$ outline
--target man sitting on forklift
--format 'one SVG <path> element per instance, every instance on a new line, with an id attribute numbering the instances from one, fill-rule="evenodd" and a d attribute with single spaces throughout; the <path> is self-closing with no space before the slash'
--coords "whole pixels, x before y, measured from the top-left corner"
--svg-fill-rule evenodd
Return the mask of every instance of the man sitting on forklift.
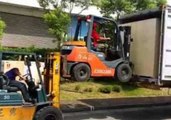
<path id="1" fill-rule="evenodd" d="M 97 29 L 98 25 L 97 24 L 99 23 L 95 22 L 93 24 L 92 35 L 91 36 L 93 40 L 93 50 L 98 51 L 96 50 L 102 46 L 105 46 L 97 43 L 100 41 L 110 40 L 110 38 L 108 37 L 104 37 L 100 36 L 98 32 L 97 33 Z"/>
<path id="2" fill-rule="evenodd" d="M 30 96 L 25 84 L 16 80 L 17 75 L 18 76 L 20 80 L 25 80 L 21 75 L 21 74 L 18 68 L 13 68 L 11 69 L 5 73 L 5 74 L 9 80 L 9 86 L 17 87 L 22 93 L 23 97 L 26 102 L 33 102 Z"/>

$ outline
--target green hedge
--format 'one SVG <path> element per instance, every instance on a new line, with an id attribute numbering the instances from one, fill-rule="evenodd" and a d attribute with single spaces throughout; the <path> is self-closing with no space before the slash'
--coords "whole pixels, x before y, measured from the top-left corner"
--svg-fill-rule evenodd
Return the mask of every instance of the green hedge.
<path id="1" fill-rule="evenodd" d="M 103 86 L 98 89 L 99 92 L 108 94 L 112 92 L 112 86 L 108 85 L 110 86 Z"/>
<path id="2" fill-rule="evenodd" d="M 0 51 L 7 51 L 20 52 L 26 52 L 39 54 L 43 55 L 48 52 L 57 52 L 60 50 L 56 49 L 52 49 L 38 48 L 33 47 L 23 48 L 14 48 L 0 47 Z"/>

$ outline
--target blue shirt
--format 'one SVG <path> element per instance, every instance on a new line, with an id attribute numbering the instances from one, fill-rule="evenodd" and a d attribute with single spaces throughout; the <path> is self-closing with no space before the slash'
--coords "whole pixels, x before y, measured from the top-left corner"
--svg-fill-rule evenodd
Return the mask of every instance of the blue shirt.
<path id="1" fill-rule="evenodd" d="M 16 75 L 15 70 L 16 69 L 12 69 L 8 71 L 4 74 L 9 78 L 7 79 L 14 80 L 17 78 L 15 77 L 19 75 Z"/>

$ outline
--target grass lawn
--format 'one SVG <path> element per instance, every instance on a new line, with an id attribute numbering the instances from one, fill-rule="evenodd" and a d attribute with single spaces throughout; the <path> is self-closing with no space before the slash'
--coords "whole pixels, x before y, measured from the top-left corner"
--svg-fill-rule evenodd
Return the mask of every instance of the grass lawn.
<path id="1" fill-rule="evenodd" d="M 69 100 L 86 99 L 105 98 L 109 98 L 128 97 L 135 97 L 154 96 L 167 96 L 168 94 L 168 89 L 157 89 L 157 90 L 140 87 L 137 86 L 137 85 L 130 83 L 125 84 L 117 82 L 114 82 L 114 80 L 106 79 L 102 79 L 100 80 L 92 80 L 85 82 L 67 82 L 61 83 L 61 100 Z M 111 93 L 103 93 L 98 90 L 102 88 L 110 88 Z M 115 90 L 111 90 L 114 88 L 115 88 Z"/>

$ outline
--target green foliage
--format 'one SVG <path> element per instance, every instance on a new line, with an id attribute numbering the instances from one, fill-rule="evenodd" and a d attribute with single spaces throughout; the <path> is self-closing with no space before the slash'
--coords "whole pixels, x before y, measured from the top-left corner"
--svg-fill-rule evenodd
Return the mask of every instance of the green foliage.
<path id="1" fill-rule="evenodd" d="M 68 27 L 70 23 L 70 19 L 71 19 L 68 13 L 63 12 L 60 8 L 56 8 L 55 10 L 50 11 L 45 14 L 44 15 L 43 17 L 46 24 L 48 25 L 49 29 L 48 28 L 49 33 L 55 36 L 57 41 L 58 41 L 58 44 L 59 46 L 62 41 L 64 36 L 67 32 Z"/>
<path id="2" fill-rule="evenodd" d="M 98 91 L 102 93 L 111 93 L 112 91 L 112 86 L 103 86 L 98 89 Z"/>
<path id="3" fill-rule="evenodd" d="M 92 92 L 93 90 L 93 88 L 89 87 L 87 88 L 86 88 L 82 91 L 87 92 Z"/>
<path id="4" fill-rule="evenodd" d="M 112 91 L 114 92 L 118 92 L 118 94 L 121 90 L 121 86 L 117 85 L 116 85 L 112 87 Z"/>
<path id="5" fill-rule="evenodd" d="M 135 8 L 137 9 L 135 10 L 142 10 L 154 8 L 158 6 L 158 7 L 162 5 L 166 4 L 166 0 L 140 0 L 136 1 L 138 0 L 133 0 L 133 2 L 136 2 Z"/>
<path id="6" fill-rule="evenodd" d="M 75 89 L 78 93 L 81 89 L 81 86 L 80 85 L 76 85 L 75 88 Z"/>
<path id="7" fill-rule="evenodd" d="M 43 48 L 45 49 L 36 48 L 33 46 L 26 48 L 12 48 L 0 47 L 0 51 L 6 51 L 19 52 L 24 52 L 35 53 L 39 54 L 43 56 L 46 54 L 44 53 L 51 52 L 55 52 L 56 50 L 56 52 L 60 50 L 56 49 L 47 49 Z"/>
<path id="8" fill-rule="evenodd" d="M 79 11 L 78 10 L 78 14 L 82 12 L 84 10 L 88 8 L 93 2 L 97 2 L 99 0 L 38 0 L 39 4 L 44 8 L 46 12 L 43 17 L 49 28 L 48 30 L 50 34 L 54 35 L 56 38 L 57 44 L 59 49 L 60 47 L 61 42 L 63 42 L 67 33 L 68 27 L 70 23 L 71 19 L 71 14 L 74 7 L 79 6 L 83 9 Z M 69 13 L 67 13 L 63 11 L 67 11 Z M 52 10 L 53 9 L 55 10 Z"/>
<path id="9" fill-rule="evenodd" d="M 5 22 L 0 19 L 0 39 L 2 37 L 4 30 L 6 26 Z"/>
<path id="10" fill-rule="evenodd" d="M 166 0 L 102 0 L 101 2 L 100 9 L 101 7 L 101 12 L 103 13 L 107 16 L 109 16 L 111 14 L 116 14 L 118 18 L 121 14 L 129 13 L 141 10 L 149 9 L 166 4 Z"/>
<path id="11" fill-rule="evenodd" d="M 133 8 L 133 6 L 129 0 L 103 0 L 101 3 L 100 9 L 101 7 L 101 12 L 105 14 L 106 15 L 115 14 L 119 14 L 124 11 L 126 12 L 130 12 Z"/>
<path id="12" fill-rule="evenodd" d="M 64 10 L 64 9 L 68 11 L 70 12 L 68 13 L 71 13 L 73 9 L 73 8 L 78 6 L 82 8 L 82 10 L 77 12 L 80 13 L 84 10 L 88 8 L 90 6 L 94 4 L 99 4 L 99 0 L 38 0 L 38 1 L 40 5 L 41 6 L 45 9 L 49 9 L 50 7 L 53 8 L 59 8 L 59 7 Z"/>
<path id="13" fill-rule="evenodd" d="M 121 92 L 122 89 L 120 85 L 116 85 L 112 86 L 113 85 L 106 85 L 108 86 L 103 86 L 98 89 L 99 92 L 104 93 L 111 93 L 112 91 L 115 92 L 119 92 L 117 93 Z"/>

